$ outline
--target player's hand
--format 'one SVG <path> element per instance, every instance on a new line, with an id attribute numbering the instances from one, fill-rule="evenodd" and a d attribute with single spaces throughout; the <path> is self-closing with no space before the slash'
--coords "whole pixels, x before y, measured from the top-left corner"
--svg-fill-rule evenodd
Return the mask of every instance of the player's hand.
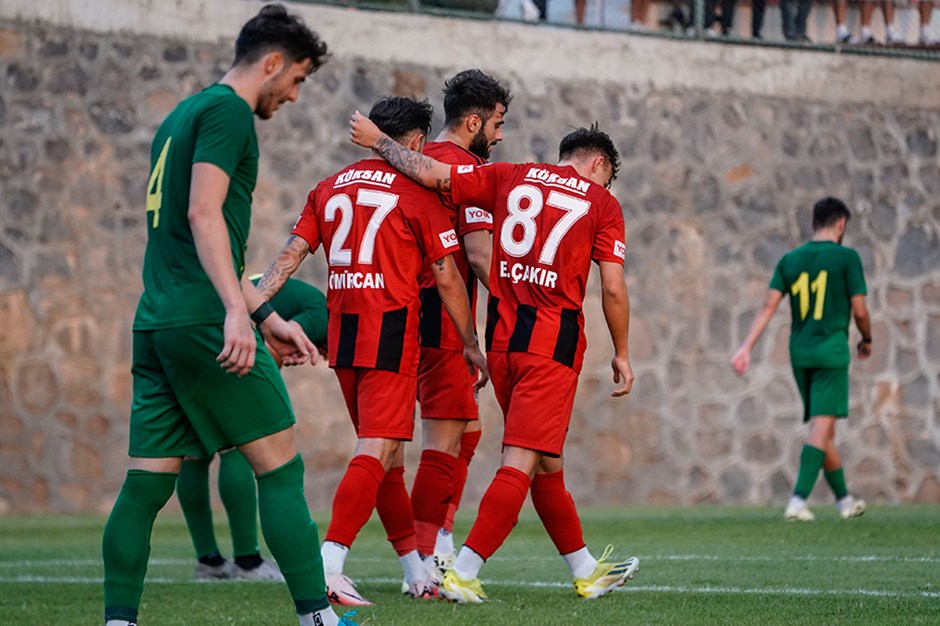
<path id="1" fill-rule="evenodd" d="M 613 373 L 613 383 L 621 385 L 611 393 L 611 397 L 621 397 L 630 393 L 635 377 L 628 358 L 615 356 L 611 362 Z"/>
<path id="2" fill-rule="evenodd" d="M 247 375 L 253 367 L 255 362 L 256 337 L 247 312 L 242 306 L 226 313 L 223 329 L 224 341 L 222 350 L 217 357 L 217 361 L 228 373 L 238 375 L 239 377 Z"/>
<path id="3" fill-rule="evenodd" d="M 750 351 L 743 347 L 741 347 L 734 355 L 731 362 L 733 368 L 738 375 L 742 375 L 746 372 L 750 365 L 751 360 L 750 355 Z"/>
<path id="4" fill-rule="evenodd" d="M 471 375 L 479 375 L 473 386 L 474 390 L 478 391 L 486 385 L 489 379 L 489 374 L 486 359 L 477 344 L 472 347 L 464 347 L 464 357 Z"/>
<path id="5" fill-rule="evenodd" d="M 869 341 L 860 340 L 857 345 L 857 356 L 859 360 L 867 360 L 871 356 L 872 350 L 872 343 L 869 339 Z"/>
<path id="6" fill-rule="evenodd" d="M 283 365 L 288 366 L 301 365 L 309 360 L 312 365 L 316 364 L 318 357 L 316 349 L 297 322 L 284 320 L 278 314 L 271 314 L 261 325 L 261 330 L 268 345 L 281 357 Z"/>
<path id="7" fill-rule="evenodd" d="M 363 115 L 357 110 L 352 116 L 350 120 L 350 138 L 353 143 L 369 149 L 373 148 L 383 133 L 379 129 L 368 117 Z"/>

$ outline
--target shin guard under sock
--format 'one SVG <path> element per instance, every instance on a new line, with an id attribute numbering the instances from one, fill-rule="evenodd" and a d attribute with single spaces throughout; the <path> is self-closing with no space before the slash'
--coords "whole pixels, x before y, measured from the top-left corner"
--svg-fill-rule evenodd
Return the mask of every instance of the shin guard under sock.
<path id="1" fill-rule="evenodd" d="M 331 541 L 350 548 L 358 533 L 368 520 L 376 504 L 379 487 L 383 481 L 386 473 L 382 463 L 375 457 L 359 454 L 351 460 L 334 496 L 331 518 L 325 541 Z"/>
<path id="2" fill-rule="evenodd" d="M 453 479 L 454 489 L 443 526 L 448 532 L 452 532 L 454 518 L 460 504 L 468 475 L 468 468 L 482 435 L 482 430 L 465 431 L 461 438 L 460 449 L 454 468 Z"/>
<path id="3" fill-rule="evenodd" d="M 576 551 L 585 546 L 581 523 L 574 502 L 564 483 L 564 470 L 556 472 L 536 474 L 531 485 L 531 498 L 537 513 L 543 525 L 560 554 L 565 555 Z"/>
<path id="4" fill-rule="evenodd" d="M 805 500 L 808 498 L 814 486 L 824 462 L 825 456 L 825 452 L 815 447 L 805 444 L 802 449 L 800 461 L 800 466 L 797 480 L 793 494 Z"/>
<path id="5" fill-rule="evenodd" d="M 317 527 L 311 518 L 304 494 L 304 464 L 299 454 L 281 467 L 257 476 L 258 499 L 262 531 L 266 542 L 284 577 L 298 614 L 308 613 L 321 610 L 329 606 L 327 595 Z"/>
<path id="6" fill-rule="evenodd" d="M 417 549 L 415 538 L 415 524 L 412 511 L 412 504 L 407 492 L 404 481 L 404 466 L 398 466 L 389 469 L 379 487 L 376 500 L 376 509 L 387 535 L 388 540 L 399 557 L 403 556 Z"/>
<path id="7" fill-rule="evenodd" d="M 177 474 L 132 469 L 127 472 L 123 485 L 105 526 L 102 541 L 102 553 L 104 564 L 104 590 L 105 620 L 114 619 L 136 620 L 150 553 L 150 540 L 154 521 L 158 513 L 172 495 L 177 483 Z"/>
<path id="8" fill-rule="evenodd" d="M 202 558 L 219 552 L 213 526 L 213 518 L 210 504 L 209 481 L 209 472 L 211 457 L 203 459 L 187 459 L 182 462 L 176 485 L 177 496 L 193 543 L 197 558 Z"/>
<path id="9" fill-rule="evenodd" d="M 423 450 L 414 482 L 411 501 L 414 514 L 417 548 L 422 555 L 432 555 L 438 531 L 444 524 L 454 489 L 454 470 L 458 459 L 454 456 L 435 450 Z"/>
<path id="10" fill-rule="evenodd" d="M 232 450 L 220 455 L 220 464 L 218 482 L 219 494 L 226 512 L 231 532 L 234 558 L 259 554 L 257 519 L 258 506 L 255 476 L 249 462 L 239 450 Z"/>
<path id="11" fill-rule="evenodd" d="M 504 466 L 499 469 L 481 501 L 477 518 L 464 545 L 486 560 L 491 557 L 508 536 L 518 521 L 518 516 L 527 494 L 530 483 L 530 477 L 520 470 L 509 466 Z"/>

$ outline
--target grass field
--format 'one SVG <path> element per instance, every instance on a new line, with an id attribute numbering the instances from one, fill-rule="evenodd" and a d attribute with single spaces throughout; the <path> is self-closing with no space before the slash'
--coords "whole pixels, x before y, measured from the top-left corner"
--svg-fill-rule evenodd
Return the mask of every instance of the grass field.
<path id="1" fill-rule="evenodd" d="M 784 523 L 781 508 L 732 507 L 583 509 L 586 540 L 596 554 L 609 542 L 616 546 L 615 555 L 635 555 L 641 558 L 641 572 L 623 589 L 597 601 L 582 601 L 573 596 L 567 570 L 533 514 L 525 514 L 506 544 L 481 572 L 491 602 L 480 606 L 458 606 L 441 601 L 417 602 L 398 595 L 401 570 L 376 521 L 366 526 L 347 562 L 347 573 L 359 581 L 359 589 L 377 605 L 361 609 L 356 619 L 367 625 L 449 625 L 712 624 L 940 624 L 940 506 L 873 507 L 862 518 L 844 523 L 831 507 L 816 507 L 816 523 Z M 48 624 L 69 625 L 102 623 L 100 540 L 103 519 L 94 517 L 0 517 L 0 623 L 6 626 Z M 146 626 L 211 624 L 296 625 L 285 585 L 264 583 L 196 583 L 191 580 L 193 564 L 188 536 L 181 518 L 168 513 L 158 518 L 140 617 Z M 458 537 L 464 536 L 471 517 L 467 513 L 458 519 Z M 218 525 L 220 545 L 227 547 L 227 529 Z"/>

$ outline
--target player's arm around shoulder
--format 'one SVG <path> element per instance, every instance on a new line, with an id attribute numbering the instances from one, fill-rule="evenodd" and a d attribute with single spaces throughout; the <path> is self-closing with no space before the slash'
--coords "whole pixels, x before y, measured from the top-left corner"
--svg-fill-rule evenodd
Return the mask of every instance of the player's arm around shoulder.
<path id="1" fill-rule="evenodd" d="M 611 393 L 611 397 L 620 397 L 630 393 L 635 378 L 629 358 L 628 342 L 630 315 L 629 297 L 622 264 L 610 261 L 599 261 L 602 293 L 602 307 L 614 348 L 614 355 L 611 361 L 614 383 L 620 385 Z"/>

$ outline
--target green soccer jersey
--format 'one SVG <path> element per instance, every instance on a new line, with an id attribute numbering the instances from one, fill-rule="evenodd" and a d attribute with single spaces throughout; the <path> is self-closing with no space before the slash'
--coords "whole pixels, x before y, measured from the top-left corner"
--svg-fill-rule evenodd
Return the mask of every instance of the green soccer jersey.
<path id="1" fill-rule="evenodd" d="M 231 178 L 223 209 L 235 270 L 239 278 L 242 274 L 251 213 L 251 199 L 257 176 L 258 147 L 251 107 L 227 85 L 215 84 L 179 103 L 159 127 L 151 148 L 151 173 L 147 189 L 148 236 L 143 269 L 143 293 L 139 302 L 134 323 L 134 330 L 150 330 L 200 324 L 223 323 L 225 314 L 224 307 L 198 258 L 188 218 L 192 166 L 196 163 L 210 163 L 222 169 Z"/>
<path id="2" fill-rule="evenodd" d="M 861 260 L 856 251 L 831 241 L 812 241 L 788 253 L 778 262 L 769 286 L 790 296 L 792 323 L 790 342 L 791 361 L 795 367 L 842 367 L 849 365 L 848 328 L 851 313 L 851 298 L 856 295 L 866 295 L 866 287 Z"/>
<path id="3" fill-rule="evenodd" d="M 277 294 L 270 301 L 271 306 L 283 319 L 298 322 L 310 340 L 317 345 L 325 345 L 327 334 L 327 308 L 325 295 L 318 289 L 301 280 L 289 278 Z M 262 276 L 251 276 L 252 283 L 256 285 Z"/>

